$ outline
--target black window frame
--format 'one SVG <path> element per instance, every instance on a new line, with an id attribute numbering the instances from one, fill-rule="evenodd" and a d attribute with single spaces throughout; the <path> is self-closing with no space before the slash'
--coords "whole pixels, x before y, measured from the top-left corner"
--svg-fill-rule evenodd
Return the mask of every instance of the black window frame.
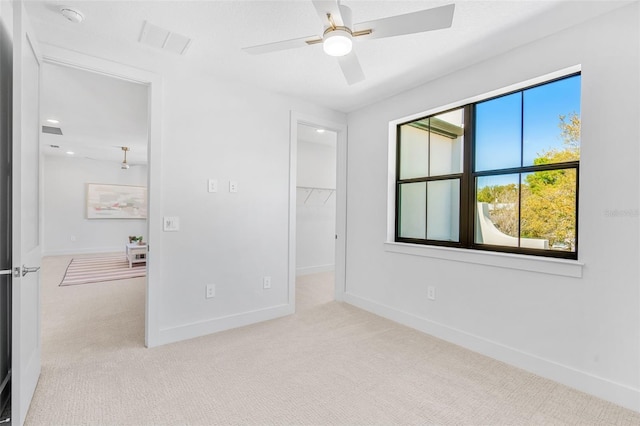
<path id="1" fill-rule="evenodd" d="M 575 161 L 475 171 L 475 141 L 476 105 L 482 103 L 562 80 L 581 75 L 580 71 L 529 86 L 455 107 L 436 111 L 434 113 L 397 124 L 396 129 L 395 195 L 395 216 L 394 237 L 396 242 L 467 249 L 492 252 L 498 252 L 577 260 L 579 243 L 579 201 L 580 161 Z M 576 176 L 575 215 L 575 250 L 570 251 L 494 245 L 475 242 L 475 231 L 477 210 L 476 195 L 476 179 L 480 177 L 513 174 L 518 174 L 520 178 L 518 188 L 518 202 L 520 206 L 522 194 L 522 174 L 541 171 L 564 170 L 575 170 Z M 401 127 L 407 125 L 455 110 L 463 110 L 464 118 L 463 149 L 463 162 L 462 173 L 405 179 L 401 179 Z M 459 220 L 459 242 L 427 239 L 428 231 L 427 224 L 425 224 L 425 238 L 400 237 L 401 199 L 401 185 L 408 183 L 427 182 L 424 186 L 428 187 L 428 182 L 451 179 L 460 179 Z M 522 219 L 519 214 L 517 227 L 520 228 Z M 523 154 L 523 140 L 521 136 L 521 157 Z M 521 121 L 521 133 L 525 123 Z M 521 114 L 525 113 L 521 107 Z"/>

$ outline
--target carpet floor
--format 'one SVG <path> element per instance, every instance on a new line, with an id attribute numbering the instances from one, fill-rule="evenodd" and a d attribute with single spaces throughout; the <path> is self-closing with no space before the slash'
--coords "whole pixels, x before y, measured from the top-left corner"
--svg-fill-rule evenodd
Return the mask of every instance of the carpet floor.
<path id="1" fill-rule="evenodd" d="M 61 286 L 110 281 L 142 277 L 146 276 L 146 263 L 134 263 L 131 268 L 125 255 L 121 253 L 114 253 L 97 256 L 90 256 L 76 257 L 71 260 L 60 284 Z"/>
<path id="2" fill-rule="evenodd" d="M 332 273 L 298 277 L 295 315 L 151 349 L 144 348 L 145 279 L 141 278 L 86 286 L 57 287 L 66 265 L 64 258 L 45 258 L 43 262 L 43 346 L 42 373 L 25 425 L 391 425 L 396 424 L 445 425 L 640 425 L 640 414 L 625 409 L 350 306 L 332 301 Z"/>

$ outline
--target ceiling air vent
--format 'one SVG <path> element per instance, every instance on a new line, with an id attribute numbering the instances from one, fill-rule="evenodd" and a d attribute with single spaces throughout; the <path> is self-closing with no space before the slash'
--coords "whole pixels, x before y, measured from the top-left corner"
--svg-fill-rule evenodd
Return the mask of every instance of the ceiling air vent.
<path id="1" fill-rule="evenodd" d="M 184 55 L 191 44 L 192 39 L 180 34 L 175 33 L 145 21 L 142 30 L 139 41 L 141 43 L 180 55 Z"/>
<path id="2" fill-rule="evenodd" d="M 59 127 L 45 126 L 43 124 L 42 129 L 42 133 L 46 133 L 56 135 L 64 135 Z"/>

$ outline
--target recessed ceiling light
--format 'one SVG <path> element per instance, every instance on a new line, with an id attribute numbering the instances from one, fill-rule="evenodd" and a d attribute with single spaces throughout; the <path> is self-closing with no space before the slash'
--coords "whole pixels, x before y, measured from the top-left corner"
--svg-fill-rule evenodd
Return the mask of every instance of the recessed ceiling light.
<path id="1" fill-rule="evenodd" d="M 48 119 L 46 120 L 48 123 L 55 124 L 59 124 L 59 120 L 53 119 Z"/>
<path id="2" fill-rule="evenodd" d="M 74 23 L 80 23 L 84 20 L 84 16 L 83 13 L 76 9 L 71 7 L 65 6 L 64 6 L 60 8 L 60 13 L 66 18 L 70 21 Z"/>
<path id="3" fill-rule="evenodd" d="M 316 132 L 321 134 L 325 132 L 325 129 L 321 129 L 319 128 L 315 130 L 317 131 Z"/>
<path id="4" fill-rule="evenodd" d="M 75 153 L 72 151 L 67 151 L 66 154 L 70 155 L 74 155 Z"/>

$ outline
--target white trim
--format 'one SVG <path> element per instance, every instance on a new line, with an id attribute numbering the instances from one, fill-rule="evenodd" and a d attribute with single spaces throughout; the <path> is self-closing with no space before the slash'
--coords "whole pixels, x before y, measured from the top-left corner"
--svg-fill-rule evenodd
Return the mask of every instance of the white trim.
<path id="1" fill-rule="evenodd" d="M 579 65 L 574 65 L 550 73 L 520 82 L 484 93 L 469 97 L 443 106 L 439 106 L 425 111 L 416 113 L 390 121 L 390 128 L 393 128 L 394 132 L 393 134 L 395 140 L 395 127 L 399 124 L 415 120 L 420 118 L 463 106 L 469 104 L 485 100 L 532 86 L 580 72 L 583 66 Z"/>
<path id="2" fill-rule="evenodd" d="M 289 214 L 289 271 L 288 275 L 289 295 L 289 304 L 295 306 L 296 251 L 296 201 L 297 191 L 296 187 L 297 181 L 297 130 L 298 124 L 304 124 L 321 127 L 337 132 L 336 197 L 336 233 L 337 237 L 335 251 L 335 300 L 342 301 L 346 286 L 346 251 L 347 183 L 347 127 L 346 122 L 336 122 L 319 117 L 291 111 L 290 129 Z"/>
<path id="3" fill-rule="evenodd" d="M 584 264 L 577 261 L 545 257 L 467 249 L 392 242 L 385 242 L 384 247 L 385 251 L 395 253 L 441 259 L 511 269 L 521 270 L 577 278 L 581 278 Z"/>
<path id="4" fill-rule="evenodd" d="M 231 315 L 223 317 L 194 322 L 174 327 L 161 328 L 158 332 L 156 339 L 156 345 L 163 345 L 176 342 L 207 335 L 274 319 L 293 314 L 294 312 L 293 305 L 288 304 L 273 307 Z"/>
<path id="5" fill-rule="evenodd" d="M 346 268 L 347 246 L 347 192 L 348 130 L 346 122 L 338 132 L 337 149 L 337 178 L 336 207 L 336 240 L 334 273 L 335 287 L 335 299 L 338 301 L 343 301 L 346 290 Z"/>
<path id="6" fill-rule="evenodd" d="M 145 346 L 150 347 L 157 346 L 159 341 L 159 326 L 158 313 L 160 305 L 160 290 L 162 286 L 162 176 L 161 172 L 162 160 L 161 114 L 162 108 L 162 77 L 158 74 L 115 62 L 46 44 L 41 44 L 45 62 L 89 71 L 146 85 L 148 86 L 149 105 L 148 120 L 148 208 L 147 231 L 149 247 L 149 261 L 147 265 L 146 309 L 145 326 Z"/>
<path id="7" fill-rule="evenodd" d="M 581 65 L 575 65 L 551 73 L 458 101 L 442 106 L 389 121 L 388 136 L 387 226 L 387 237 L 384 250 L 391 252 L 415 255 L 501 267 L 506 268 L 531 271 L 571 277 L 582 277 L 583 263 L 539 256 L 529 256 L 517 254 L 509 254 L 468 249 L 462 249 L 434 246 L 425 246 L 417 244 L 395 243 L 395 221 L 396 183 L 397 125 L 427 116 L 515 91 L 573 74 L 581 71 Z"/>
<path id="8" fill-rule="evenodd" d="M 335 271 L 335 264 L 328 264 L 326 265 L 322 265 L 306 267 L 298 268 L 296 270 L 296 275 L 299 276 L 307 275 L 326 272 Z"/>
<path id="9" fill-rule="evenodd" d="M 39 43 L 43 54 L 43 58 L 45 62 L 56 64 L 89 71 L 109 77 L 113 77 L 128 81 L 147 85 L 153 82 L 158 75 L 149 71 L 137 68 L 124 64 L 112 61 L 70 50 L 53 45 L 41 42 Z"/>
<path id="10" fill-rule="evenodd" d="M 616 382 L 546 359 L 458 329 L 395 309 L 385 305 L 346 292 L 345 302 L 391 320 L 489 357 L 498 360 L 598 397 L 635 411 L 640 411 L 640 389 Z"/>

